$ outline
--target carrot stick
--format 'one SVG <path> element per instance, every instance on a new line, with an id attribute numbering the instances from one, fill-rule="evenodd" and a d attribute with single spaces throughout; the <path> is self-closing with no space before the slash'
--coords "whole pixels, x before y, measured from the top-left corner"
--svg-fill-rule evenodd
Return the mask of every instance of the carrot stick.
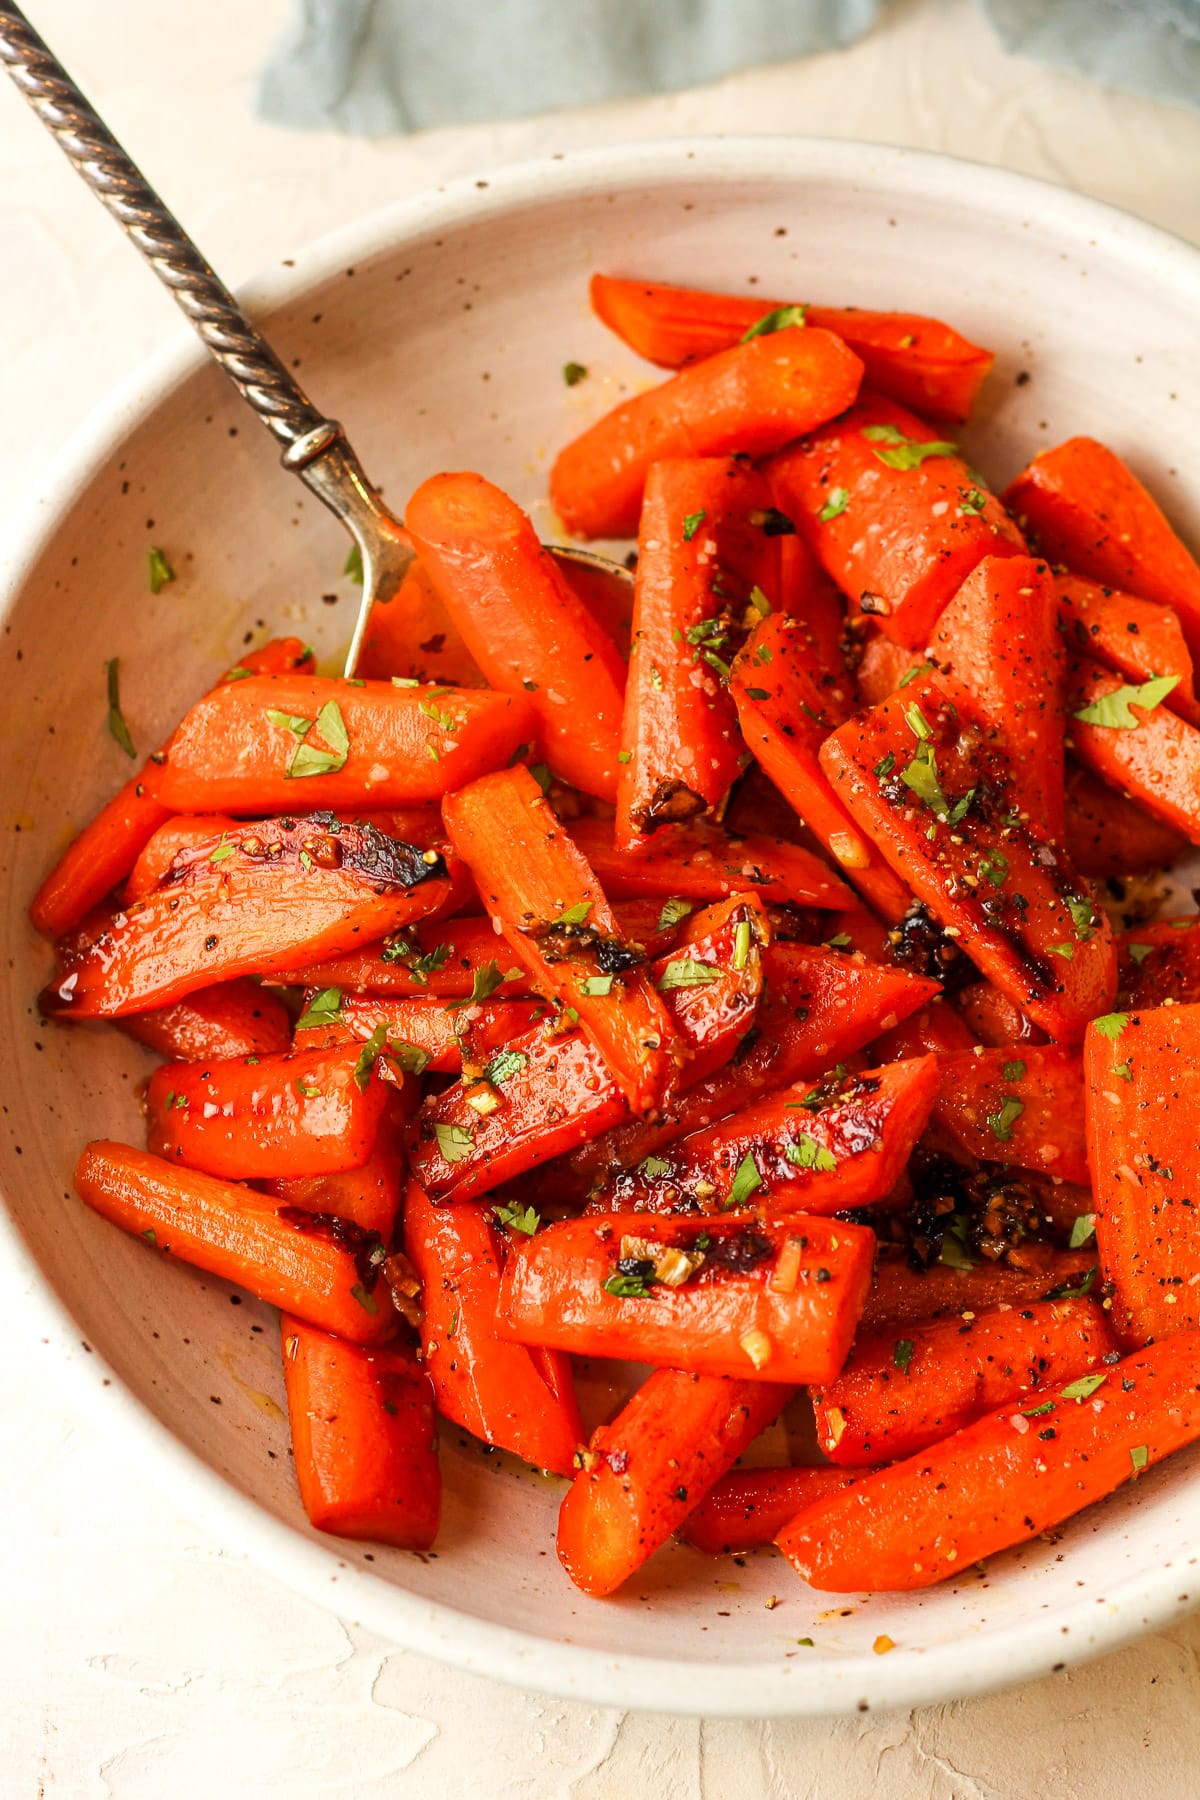
<path id="1" fill-rule="evenodd" d="M 998 1306 L 1023 1307 L 1062 1291 L 1064 1298 L 1091 1291 L 1096 1277 L 1095 1251 L 1056 1252 L 1043 1245 L 1024 1246 L 1022 1267 L 981 1261 L 968 1270 L 937 1263 L 921 1271 L 914 1270 L 905 1258 L 882 1250 L 877 1260 L 874 1283 L 865 1303 L 861 1322 L 863 1331 L 906 1326 L 949 1315 L 973 1315 Z"/>
<path id="2" fill-rule="evenodd" d="M 639 847 L 664 824 L 694 818 L 717 806 L 740 771 L 741 751 L 735 708 L 725 686 L 733 648 L 744 637 L 744 616 L 770 604 L 778 588 L 778 539 L 751 520 L 771 521 L 770 492 L 764 477 L 731 459 L 697 458 L 656 462 L 649 471 L 640 519 L 631 656 L 624 703 L 614 842 L 621 852 Z"/>
<path id="3" fill-rule="evenodd" d="M 1106 1371 L 1103 1386 L 1068 1382 L 1040 1401 L 1035 1418 L 1008 1404 L 925 1451 L 861 1479 L 842 1492 L 805 1509 L 779 1536 L 779 1546 L 808 1584 L 822 1591 L 909 1591 L 961 1573 L 982 1558 L 1036 1537 L 1200 1436 L 1200 1336 L 1189 1331 L 1119 1362 Z"/>
<path id="4" fill-rule="evenodd" d="M 1003 499 L 1012 513 L 1027 525 L 1045 555 L 1082 576 L 1174 610 L 1195 655 L 1200 645 L 1200 567 L 1177 537 L 1152 497 L 1114 452 L 1092 438 L 1076 437 L 1037 456 L 1009 487 Z"/>
<path id="5" fill-rule="evenodd" d="M 396 594 L 387 602 L 378 601 L 373 605 L 358 664 L 358 672 L 367 679 L 389 680 L 394 676 L 419 682 L 467 688 L 485 687 L 487 683 L 425 566 L 419 560 L 412 562 Z"/>
<path id="6" fill-rule="evenodd" d="M 438 474 L 420 486 L 410 500 L 405 516 L 420 558 L 472 656 L 491 685 L 528 706 L 552 769 L 570 784 L 608 800 L 616 799 L 617 761 L 625 667 L 617 647 L 577 597 L 553 556 L 542 546 L 528 517 L 510 498 L 477 474 Z M 463 772 L 448 785 L 458 787 L 473 777 Z"/>
<path id="7" fill-rule="evenodd" d="M 680 1527 L 680 1536 L 698 1550 L 709 1554 L 738 1553 L 768 1546 L 801 1509 L 847 1486 L 855 1476 L 835 1467 L 797 1466 L 744 1469 L 734 1469 L 722 1477 Z"/>
<path id="8" fill-rule="evenodd" d="M 855 400 L 863 364 L 839 339 L 825 331 L 784 329 L 722 351 L 651 390 L 619 404 L 561 451 L 551 472 L 550 495 L 569 532 L 582 537 L 629 537 L 635 534 L 647 472 L 654 461 L 686 456 L 765 455 L 844 411 Z"/>
<path id="9" fill-rule="evenodd" d="M 1077 652 L 1095 657 L 1136 684 L 1158 676 L 1176 675 L 1179 680 L 1163 702 L 1193 725 L 1200 725 L 1200 709 L 1195 696 L 1192 658 L 1177 615 L 1168 607 L 1141 599 L 1061 571 L 1055 575 L 1059 616 L 1067 640 Z"/>
<path id="10" fill-rule="evenodd" d="M 773 1422 L 791 1390 L 773 1383 L 688 1374 L 662 1368 L 653 1372 L 610 1424 L 596 1429 L 560 1510 L 557 1540 L 558 1555 L 572 1582 L 587 1594 L 602 1598 L 616 1591 L 664 1542 L 763 1429 Z"/>
<path id="11" fill-rule="evenodd" d="M 620 1174 L 590 1197 L 589 1212 L 637 1210 L 665 1213 L 718 1212 L 728 1204 L 730 1192 L 753 1182 L 753 1202 L 777 1217 L 782 1214 L 828 1215 L 869 1204 L 887 1195 L 894 1186 L 926 1124 L 938 1092 L 939 1072 L 935 1057 L 883 1065 L 863 1074 L 796 1083 L 725 1119 L 679 1139 L 632 1171 Z"/>
<path id="12" fill-rule="evenodd" d="M 1120 940 L 1121 969 L 1119 1003 L 1132 1010 L 1178 1004 L 1189 1005 L 1200 1003 L 1200 929 L 1194 915 L 1137 927 L 1126 932 Z"/>
<path id="13" fill-rule="evenodd" d="M 297 1479 L 307 1517 L 317 1529 L 345 1538 L 371 1540 L 411 1550 L 427 1550 L 435 1540 L 440 1516 L 441 1483 L 437 1459 L 433 1399 L 428 1378 L 409 1347 L 371 1349 L 340 1341 L 286 1314 L 280 1319 L 283 1363 Z"/>
<path id="14" fill-rule="evenodd" d="M 40 999 L 51 1015 L 79 1017 L 142 1013 L 236 976 L 284 971 L 308 959 L 340 953 L 435 910 L 450 892 L 450 881 L 440 857 L 386 837 L 370 828 L 347 825 L 323 814 L 320 819 L 264 821 L 202 843 L 178 858 L 168 881 L 141 900 L 108 918 Z"/>
<path id="15" fill-rule="evenodd" d="M 779 564 L 777 612 L 804 625 L 821 675 L 826 705 L 838 723 L 854 709 L 856 683 L 849 672 L 846 656 L 847 617 L 845 599 L 790 520 L 786 520 L 791 530 L 777 538 Z M 787 516 L 777 509 L 774 522 Z"/>
<path id="16" fill-rule="evenodd" d="M 1113 1320 L 1123 1341 L 1131 1346 L 1194 1327 L 1200 1319 L 1200 1285 L 1192 1280 L 1200 1265 L 1200 1230 L 1194 1198 L 1200 1173 L 1193 1121 L 1200 1067 L 1195 1048 L 1200 1039 L 1200 1006 L 1177 1005 L 1143 1012 L 1111 1014 L 1090 1026 L 1084 1048 L 1088 1145 L 1094 1184 L 1097 1241 L 1102 1270 L 1113 1291 Z"/>
<path id="17" fill-rule="evenodd" d="M 879 395 L 869 395 L 840 418 L 774 458 L 768 469 L 779 506 L 794 520 L 837 585 L 876 619 L 886 635 L 911 648 L 924 650 L 937 617 L 984 556 L 1024 553 L 1023 541 L 998 500 L 987 491 L 960 456 L 917 416 Z"/>
<path id="18" fill-rule="evenodd" d="M 172 1005 L 153 1012 L 125 1016 L 119 1023 L 124 1033 L 170 1061 L 200 1062 L 211 1058 L 249 1057 L 286 1051 L 292 1038 L 289 1016 L 278 998 L 247 978 L 196 991 Z"/>
<path id="19" fill-rule="evenodd" d="M 1041 1171 L 1084 1186 L 1090 1181 L 1083 1115 L 1083 1069 L 1078 1052 L 1055 1045 L 1041 1047 L 1021 1045 L 1019 1051 L 1010 1047 L 964 1052 L 940 1059 L 941 1093 L 934 1108 L 934 1120 L 969 1156 Z"/>
<path id="20" fill-rule="evenodd" d="M 416 1183 L 410 1183 L 405 1204 L 405 1246 L 423 1282 L 422 1352 L 440 1413 L 487 1443 L 512 1452 L 533 1465 L 563 1475 L 571 1474 L 583 1431 L 574 1394 L 569 1360 L 555 1352 L 529 1348 L 497 1335 L 496 1310 L 506 1244 L 511 1234 L 499 1228 L 494 1210 L 485 1204 L 459 1204 L 452 1208 L 434 1206 Z"/>
<path id="21" fill-rule="evenodd" d="M 757 892 L 767 902 L 834 909 L 851 908 L 856 904 L 853 894 L 816 855 L 800 846 L 775 837 L 736 836 L 702 822 L 662 827 L 634 859 L 616 850 L 612 826 L 603 820 L 582 818 L 572 824 L 572 837 L 612 900 L 652 897 L 664 900 L 681 895 L 696 901 L 716 901 L 738 893 Z"/>
<path id="22" fill-rule="evenodd" d="M 911 904 L 911 894 L 841 803 L 820 766 L 819 751 L 824 738 L 845 713 L 843 707 L 828 708 L 828 692 L 809 632 L 798 622 L 775 613 L 760 624 L 733 663 L 730 687 L 747 748 L 824 846 L 838 866 L 887 923 L 896 923 Z"/>
<path id="23" fill-rule="evenodd" d="M 985 1311 L 968 1320 L 949 1319 L 910 1328 L 910 1335 L 898 1338 L 894 1331 L 857 1337 L 844 1371 L 814 1397 L 818 1445 L 840 1467 L 864 1467 L 903 1459 L 945 1438 L 993 1409 L 1040 1395 L 1040 1391 L 1120 1359 L 1116 1339 L 1105 1313 L 1095 1301 L 1086 1298 L 1036 1302 L 1026 1307 Z"/>
<path id="24" fill-rule="evenodd" d="M 589 1356 L 624 1358 L 696 1373 L 802 1384 L 832 1380 L 845 1361 L 871 1277 L 875 1237 L 863 1227 L 809 1217 L 777 1222 L 743 1211 L 717 1218 L 673 1220 L 634 1211 L 553 1224 L 512 1246 L 504 1269 L 497 1312 L 498 1330 L 518 1340 Z"/>
<path id="25" fill-rule="evenodd" d="M 102 1216 L 175 1258 L 244 1287 L 259 1298 L 354 1343 L 376 1344 L 393 1335 L 397 1317 L 385 1291 L 375 1281 L 379 1247 L 366 1233 L 344 1226 L 339 1232 L 320 1220 L 306 1225 L 297 1209 L 286 1209 L 267 1196 L 164 1161 L 144 1151 L 106 1140 L 87 1145 L 75 1169 L 75 1186 L 82 1199 Z"/>
<path id="26" fill-rule="evenodd" d="M 529 1033 L 551 1013 L 547 1003 L 539 1001 L 488 1001 L 454 1008 L 426 998 L 342 994 L 335 988 L 320 989 L 318 1015 L 324 1019 L 332 1006 L 337 1022 L 332 1042 L 341 1037 L 363 1044 L 382 1031 L 385 1043 L 385 1062 L 391 1066 L 388 1079 L 398 1073 L 463 1073 L 472 1081 L 498 1050 Z M 297 1046 L 309 1038 L 309 1032 L 297 1030 Z M 319 1023 L 311 1036 L 313 1042 L 323 1041 Z"/>
<path id="27" fill-rule="evenodd" d="M 990 743 L 968 693 L 920 679 L 881 705 L 851 721 L 825 741 L 820 762 L 858 822 L 943 927 L 950 927 L 982 972 L 1053 1037 L 1078 1040 L 1088 1020 L 1110 1005 L 1115 989 L 1115 952 L 1108 922 L 1059 853 L 1045 843 L 1036 823 L 1022 824 L 1021 793 L 1004 758 Z"/>
<path id="28" fill-rule="evenodd" d="M 1130 799 L 1068 755 L 1066 774 L 1066 828 L 1065 845 L 1070 862 L 1084 875 L 1094 879 L 1116 878 L 1163 869 L 1178 861 L 1188 848 L 1188 838 L 1173 826 L 1150 815 L 1139 801 Z"/>
<path id="29" fill-rule="evenodd" d="M 940 321 L 914 314 L 807 305 L 802 308 L 808 325 L 837 333 L 863 363 L 867 379 L 880 390 L 921 414 L 958 421 L 966 418 L 995 357 Z M 787 302 L 710 293 L 596 274 L 591 281 L 591 304 L 598 317 L 640 355 L 662 367 L 678 368 L 732 346 L 765 317 L 789 306 Z"/>
<path id="30" fill-rule="evenodd" d="M 644 1110 L 661 1096 L 673 1066 L 675 1034 L 663 1000 L 638 966 L 639 958 L 616 936 L 616 921 L 602 889 L 586 859 L 553 815 L 535 779 L 519 766 L 487 777 L 445 799 L 443 816 L 455 847 L 471 870 L 488 910 L 539 988 L 572 1009 L 633 1109 Z"/>
<path id="31" fill-rule="evenodd" d="M 1120 676 L 1087 659 L 1072 658 L 1068 664 L 1067 695 L 1072 749 L 1083 764 L 1137 802 L 1148 814 L 1200 844 L 1200 732 L 1162 704 L 1162 685 L 1154 681 L 1136 689 L 1123 682 Z"/>

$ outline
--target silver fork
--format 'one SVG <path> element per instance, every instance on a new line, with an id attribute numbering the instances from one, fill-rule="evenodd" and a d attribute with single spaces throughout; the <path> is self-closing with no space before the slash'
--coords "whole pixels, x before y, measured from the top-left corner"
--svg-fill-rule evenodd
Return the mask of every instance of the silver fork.
<path id="1" fill-rule="evenodd" d="M 253 410 L 282 445 L 281 460 L 340 520 L 359 550 L 363 574 L 362 597 L 345 663 L 345 675 L 354 675 L 372 606 L 392 599 L 415 556 L 403 537 L 401 523 L 382 501 L 337 421 L 324 417 L 284 365 L 17 6 L 0 0 L 0 57 L 18 88 L 86 183 L 107 208 L 171 293 L 217 362 Z M 547 545 L 559 560 L 587 565 L 626 583 L 631 577 L 621 565 L 588 550 Z"/>

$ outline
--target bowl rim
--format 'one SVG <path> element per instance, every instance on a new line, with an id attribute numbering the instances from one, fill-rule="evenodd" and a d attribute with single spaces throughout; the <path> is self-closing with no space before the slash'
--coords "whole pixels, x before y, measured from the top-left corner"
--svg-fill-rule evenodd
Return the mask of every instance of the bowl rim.
<path id="1" fill-rule="evenodd" d="M 932 1648 L 815 1660 L 711 1662 L 600 1650 L 482 1620 L 441 1601 L 428 1600 L 345 1560 L 340 1543 L 279 1520 L 183 1443 L 124 1382 L 97 1348 L 80 1358 L 81 1328 L 32 1253 L 6 1200 L 0 1208 L 0 1287 L 20 1299 L 23 1317 L 54 1354 L 53 1367 L 81 1409 L 107 1434 L 114 1425 L 183 1510 L 237 1554 L 336 1614 L 396 1644 L 470 1672 L 563 1698 L 626 1709 L 726 1717 L 819 1716 L 904 1707 L 972 1697 L 1087 1660 L 1191 1611 L 1178 1597 L 1178 1569 L 1142 1570 L 1109 1587 L 1104 1610 L 1090 1599 Z M 385 206 L 324 234 L 237 290 L 251 317 L 266 319 L 316 284 L 435 225 L 450 228 L 533 203 L 620 187 L 814 176 L 896 195 L 961 199 L 964 170 L 980 207 L 1005 220 L 1032 212 L 1082 248 L 1103 237 L 1108 250 L 1156 264 L 1166 280 L 1191 286 L 1200 309 L 1200 250 L 1168 231 L 1045 180 L 961 158 L 867 141 L 751 134 L 651 139 L 538 156 L 487 173 L 486 187 L 473 172 Z M 0 559 L 0 619 L 7 614 L 66 512 L 130 432 L 209 359 L 195 335 L 182 330 L 94 406 L 17 508 Z"/>

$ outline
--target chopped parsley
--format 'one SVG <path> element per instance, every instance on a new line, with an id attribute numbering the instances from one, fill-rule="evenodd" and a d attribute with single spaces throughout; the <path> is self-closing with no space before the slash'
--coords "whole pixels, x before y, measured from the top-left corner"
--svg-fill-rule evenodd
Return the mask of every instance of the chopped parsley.
<path id="1" fill-rule="evenodd" d="M 1152 953 L 1155 946 L 1151 944 L 1131 944 L 1127 946 L 1129 954 L 1139 968 Z"/>
<path id="2" fill-rule="evenodd" d="M 1015 1082 L 1021 1080 L 1026 1075 L 1026 1062 L 1020 1058 L 1005 1063 L 1003 1067 L 1003 1078 L 1005 1082 Z"/>
<path id="3" fill-rule="evenodd" d="M 923 675 L 933 671 L 934 665 L 928 661 L 924 663 L 915 665 L 905 672 L 898 683 L 898 690 L 902 690 Z"/>
<path id="4" fill-rule="evenodd" d="M 454 1164 L 464 1160 L 471 1154 L 474 1142 L 473 1128 L 451 1123 L 437 1122 L 433 1128 L 440 1153 L 446 1162 Z"/>
<path id="5" fill-rule="evenodd" d="M 900 1339 L 895 1344 L 893 1356 L 893 1366 L 902 1373 L 907 1372 L 910 1363 L 914 1352 L 914 1340 Z"/>
<path id="6" fill-rule="evenodd" d="M 987 1116 L 987 1124 L 996 1138 L 1002 1141 L 1010 1141 L 1012 1134 L 1012 1126 L 1025 1110 L 1024 1103 L 1014 1096 L 1004 1096 L 1000 1109 L 996 1112 Z"/>
<path id="7" fill-rule="evenodd" d="M 350 1295 L 368 1314 L 375 1315 L 378 1311 L 378 1304 L 362 1283 L 356 1283 L 350 1287 Z"/>
<path id="8" fill-rule="evenodd" d="M 1097 1372 L 1082 1376 L 1071 1382 L 1061 1390 L 1061 1399 L 1082 1401 L 1091 1397 L 1107 1379 L 1106 1372 Z"/>
<path id="9" fill-rule="evenodd" d="M 591 901 L 583 901 L 566 909 L 552 922 L 556 925 L 581 925 L 585 923 L 592 906 Z"/>
<path id="10" fill-rule="evenodd" d="M 775 309 L 751 325 L 743 335 L 740 341 L 745 344 L 760 336 L 772 334 L 782 329 L 805 326 L 808 304 L 792 304 Z"/>
<path id="11" fill-rule="evenodd" d="M 1066 903 L 1072 919 L 1077 939 L 1081 942 L 1087 942 L 1095 933 L 1097 922 L 1096 912 L 1091 901 L 1082 896 L 1069 896 Z"/>
<path id="12" fill-rule="evenodd" d="M 449 1002 L 446 1010 L 455 1011 L 475 1004 L 479 1004 L 489 999 L 506 980 L 519 978 L 521 970 L 512 970 L 502 974 L 496 961 L 490 961 L 473 971 L 472 978 L 472 991 L 468 998 Z"/>
<path id="13" fill-rule="evenodd" d="M 1082 722 L 1117 729 L 1137 729 L 1144 721 L 1136 717 L 1130 709 L 1135 705 L 1144 712 L 1151 712 L 1178 684 L 1180 676 L 1154 677 L 1138 686 L 1123 685 L 1074 712 L 1073 717 Z"/>
<path id="14" fill-rule="evenodd" d="M 723 1210 L 730 1210 L 743 1206 L 764 1182 L 752 1152 L 748 1151 L 738 1166 L 729 1194 L 723 1204 Z"/>
<path id="15" fill-rule="evenodd" d="M 649 1155 L 638 1165 L 637 1173 L 644 1176 L 648 1179 L 656 1179 L 668 1175 L 672 1169 L 669 1161 L 661 1157 Z"/>
<path id="16" fill-rule="evenodd" d="M 880 424 L 864 427 L 862 435 L 874 444 L 886 444 L 888 448 L 875 450 L 876 457 L 888 467 L 902 471 L 917 469 L 927 458 L 934 456 L 958 456 L 958 445 L 944 440 L 924 441 L 909 439 L 892 424 Z"/>
<path id="17" fill-rule="evenodd" d="M 734 940 L 733 967 L 736 971 L 744 969 L 748 960 L 751 943 L 751 928 L 748 920 L 741 920 L 735 927 Z"/>
<path id="18" fill-rule="evenodd" d="M 1051 1288 L 1043 1297 L 1048 1300 L 1082 1297 L 1090 1293 L 1095 1283 L 1099 1266 L 1094 1264 L 1078 1281 L 1073 1281 L 1069 1278 Z"/>
<path id="19" fill-rule="evenodd" d="M 108 709 L 107 720 L 109 732 L 115 741 L 131 759 L 136 759 L 136 750 L 127 724 L 121 711 L 119 689 L 119 658 L 112 658 L 106 664 Z"/>
<path id="20" fill-rule="evenodd" d="M 1100 1017 L 1092 1021 L 1092 1027 L 1105 1039 L 1115 1042 L 1128 1024 L 1130 1015 L 1123 1012 L 1114 1012 Z"/>
<path id="21" fill-rule="evenodd" d="M 850 498 L 849 490 L 844 487 L 838 486 L 831 490 L 825 503 L 818 513 L 818 519 L 822 522 L 829 522 L 843 514 L 847 509 Z"/>
<path id="22" fill-rule="evenodd" d="M 569 387 L 574 387 L 588 376 L 588 367 L 576 361 L 568 361 L 563 366 L 562 372 L 564 383 Z"/>
<path id="23" fill-rule="evenodd" d="M 968 1272 L 976 1266 L 976 1259 L 969 1246 L 967 1233 L 969 1221 L 966 1215 L 957 1212 L 951 1218 L 943 1234 L 939 1254 L 940 1264 Z"/>
<path id="24" fill-rule="evenodd" d="M 510 1230 L 532 1237 L 539 1228 L 541 1222 L 539 1213 L 531 1206 L 523 1207 L 515 1201 L 492 1204 L 491 1209 L 499 1224 Z"/>
<path id="25" fill-rule="evenodd" d="M 897 758 L 894 751 L 888 750 L 875 766 L 874 773 L 877 779 L 882 781 L 894 770 Z"/>
<path id="26" fill-rule="evenodd" d="M 307 733 L 296 746 L 285 770 L 285 777 L 294 779 L 319 776 L 340 771 L 346 764 L 349 748 L 349 739 L 338 701 L 330 699 L 321 707 L 313 726 L 309 727 L 329 747 L 323 749 L 309 742 Z"/>
<path id="27" fill-rule="evenodd" d="M 722 971 L 715 965 L 690 958 L 677 958 L 669 962 L 657 984 L 658 991 L 663 992 L 711 984 L 721 979 Z"/>
<path id="28" fill-rule="evenodd" d="M 662 933 L 673 929 L 694 911 L 694 902 L 678 897 L 670 897 L 664 903 L 657 922 L 657 932 Z"/>
<path id="29" fill-rule="evenodd" d="M 351 546 L 342 570 L 343 577 L 348 578 L 361 586 L 364 582 L 364 572 L 361 549 L 357 543 Z"/>
<path id="30" fill-rule="evenodd" d="M 683 541 L 690 542 L 706 519 L 706 509 L 701 510 L 684 516 L 683 525 Z"/>
<path id="31" fill-rule="evenodd" d="M 387 1026 L 381 1023 L 373 1031 L 366 1041 L 353 1069 L 352 1074 L 356 1085 L 362 1093 L 366 1093 L 376 1061 L 385 1048 L 387 1037 Z"/>
<path id="32" fill-rule="evenodd" d="M 510 1049 L 499 1051 L 490 1061 L 483 1071 L 483 1079 L 493 1085 L 498 1085 L 514 1076 L 527 1066 L 529 1059 L 526 1053 Z"/>
<path id="33" fill-rule="evenodd" d="M 603 1282 L 603 1290 L 619 1298 L 649 1298 L 654 1279 L 652 1274 L 632 1274 L 616 1272 Z"/>
<path id="34" fill-rule="evenodd" d="M 295 1026 L 296 1030 L 336 1025 L 343 1022 L 343 1014 L 341 1010 L 342 990 L 338 987 L 328 987 L 315 994 L 307 1003 Z"/>
<path id="35" fill-rule="evenodd" d="M 610 994 L 613 986 L 614 976 L 606 973 L 590 976 L 583 982 L 580 991 L 584 996 L 606 996 Z"/>
<path id="36" fill-rule="evenodd" d="M 175 573 L 161 548 L 151 546 L 148 555 L 148 564 L 149 584 L 152 594 L 158 595 L 164 587 L 175 581 Z"/>
<path id="37" fill-rule="evenodd" d="M 827 1147 L 819 1144 L 809 1135 L 801 1134 L 798 1141 L 787 1145 L 784 1152 L 787 1161 L 797 1167 L 828 1173 L 837 1172 L 838 1160 Z"/>
<path id="38" fill-rule="evenodd" d="M 404 1073 L 416 1076 L 423 1074 L 432 1059 L 429 1052 L 422 1048 L 402 1040 L 389 1038 L 387 1044 L 387 1053 L 400 1069 Z"/>
<path id="39" fill-rule="evenodd" d="M 1135 1476 L 1147 1467 L 1148 1461 L 1148 1448 L 1145 1444 L 1130 1448 L 1130 1460 Z"/>

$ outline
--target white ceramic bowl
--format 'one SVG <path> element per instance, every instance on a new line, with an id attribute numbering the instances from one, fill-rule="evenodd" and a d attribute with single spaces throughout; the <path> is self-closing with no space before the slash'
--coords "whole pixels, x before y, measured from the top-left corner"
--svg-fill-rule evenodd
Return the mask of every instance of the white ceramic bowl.
<path id="1" fill-rule="evenodd" d="M 1066 1665 L 1175 1616 L 1200 1582 L 1200 1463 L 1181 1456 L 1069 1525 L 1058 1539 L 995 1558 L 986 1572 L 917 1596 L 838 1599 L 809 1592 L 771 1552 L 737 1566 L 671 1547 L 613 1602 L 586 1601 L 566 1582 L 552 1550 L 559 1487 L 446 1434 L 446 1520 L 436 1558 L 350 1546 L 310 1532 L 293 1489 L 273 1314 L 184 1268 L 170 1266 L 86 1211 L 69 1192 L 72 1164 L 85 1138 L 141 1136 L 133 1091 L 146 1059 L 112 1031 L 39 1026 L 33 1001 L 49 962 L 24 917 L 34 885 L 67 837 L 128 774 L 105 728 L 104 661 L 121 656 L 125 711 L 144 750 L 161 740 L 188 700 L 266 624 L 309 636 L 330 656 L 348 635 L 355 590 L 338 577 L 346 545 L 334 524 L 277 465 L 269 442 L 192 340 L 147 367 L 92 420 L 43 485 L 10 560 L 0 650 L 5 829 L 0 834 L 0 1184 L 7 1202 L 2 1263 L 34 1305 L 30 1330 L 111 1432 L 114 1458 L 136 1457 L 227 1543 L 323 1603 L 405 1645 L 506 1680 L 603 1703 L 707 1714 L 834 1713 L 951 1699 Z M 553 449 L 649 373 L 589 317 L 586 278 L 598 269 L 722 288 L 930 311 L 1000 351 L 979 420 L 963 438 L 991 478 L 1003 483 L 1033 450 L 1080 430 L 1099 433 L 1125 455 L 1196 536 L 1200 482 L 1181 479 L 1200 431 L 1200 254 L 1160 232 L 1062 191 L 1005 173 L 886 148 L 786 139 L 657 144 L 549 160 L 426 195 L 340 233 L 257 285 L 252 306 L 318 401 L 345 421 L 366 464 L 398 505 L 422 476 L 444 467 L 478 467 L 539 512 Z M 146 551 L 162 544 L 180 577 L 155 598 L 147 592 Z M 560 373 L 567 359 L 587 364 L 590 378 L 568 391 Z"/>

